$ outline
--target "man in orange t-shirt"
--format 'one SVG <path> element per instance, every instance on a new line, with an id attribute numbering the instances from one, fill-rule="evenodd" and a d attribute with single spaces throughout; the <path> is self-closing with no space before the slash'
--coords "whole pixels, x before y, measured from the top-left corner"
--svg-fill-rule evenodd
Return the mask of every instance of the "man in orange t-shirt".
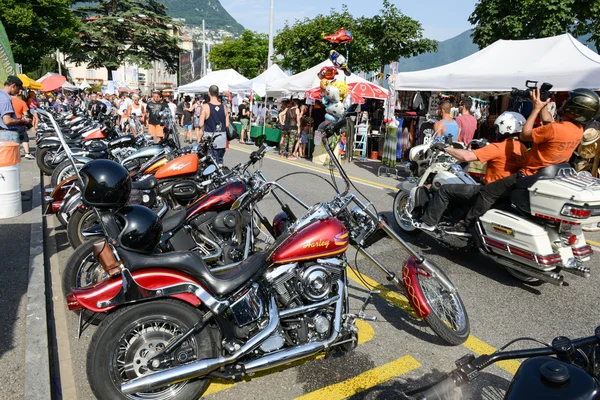
<path id="1" fill-rule="evenodd" d="M 465 229 L 473 223 L 476 218 L 481 216 L 491 208 L 495 202 L 503 198 L 507 198 L 516 186 L 516 182 L 520 177 L 533 175 L 543 168 L 552 165 L 568 162 L 572 154 L 579 144 L 583 136 L 583 126 L 594 118 L 600 111 L 600 99 L 596 93 L 588 89 L 576 89 L 568 93 L 569 97 L 561 109 L 562 122 L 551 122 L 546 106 L 550 99 L 543 102 L 540 98 L 540 93 L 537 89 L 531 92 L 531 101 L 533 105 L 533 109 L 523 128 L 520 139 L 524 141 L 533 141 L 533 145 L 524 162 L 524 166 L 520 171 L 486 186 L 480 191 L 474 204 L 466 215 L 464 223 L 460 230 Z M 533 128 L 536 119 L 539 115 L 546 124 L 537 128 Z"/>
<path id="2" fill-rule="evenodd" d="M 446 147 L 445 151 L 458 160 L 465 162 L 479 161 L 487 164 L 486 173 L 484 183 L 488 184 L 507 177 L 516 172 L 522 167 L 527 151 L 526 147 L 521 143 L 515 135 L 519 135 L 526 119 L 520 114 L 513 112 L 505 112 L 495 120 L 495 126 L 499 142 L 490 144 L 479 149 L 472 151 L 450 147 Z M 452 201 L 459 201 L 463 204 L 472 204 L 483 186 L 468 184 L 447 184 L 441 186 L 427 207 L 419 227 L 425 230 L 434 231 L 448 205 Z M 455 227 L 446 230 L 451 232 Z"/>
<path id="3" fill-rule="evenodd" d="M 16 95 L 15 96 L 11 96 L 11 100 L 16 117 L 20 119 L 24 116 L 29 116 L 29 109 L 26 102 L 22 99 Z M 24 126 L 19 126 L 19 138 L 22 145 L 25 153 L 24 158 L 32 160 L 36 158 L 30 153 L 29 141 L 29 137 L 27 133 L 27 128 Z"/>

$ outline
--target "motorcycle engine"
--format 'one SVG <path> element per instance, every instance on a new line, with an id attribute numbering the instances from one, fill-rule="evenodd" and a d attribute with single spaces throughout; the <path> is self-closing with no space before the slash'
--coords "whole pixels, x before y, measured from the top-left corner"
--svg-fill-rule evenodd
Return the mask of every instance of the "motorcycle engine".
<path id="1" fill-rule="evenodd" d="M 265 277 L 271 284 L 277 294 L 277 299 L 286 309 L 295 308 L 324 300 L 334 293 L 334 284 L 342 277 L 342 266 L 327 264 L 306 263 L 304 264 L 289 264 L 278 267 L 268 272 Z M 296 345 L 313 341 L 321 340 L 330 335 L 332 323 L 334 318 L 333 311 L 316 310 L 282 319 L 281 324 L 283 339 L 289 345 Z"/>
<path id="2" fill-rule="evenodd" d="M 128 157 L 135 152 L 135 149 L 127 147 L 123 147 L 125 148 L 115 148 L 110 150 L 112 154 L 115 159 L 120 161 Z"/>

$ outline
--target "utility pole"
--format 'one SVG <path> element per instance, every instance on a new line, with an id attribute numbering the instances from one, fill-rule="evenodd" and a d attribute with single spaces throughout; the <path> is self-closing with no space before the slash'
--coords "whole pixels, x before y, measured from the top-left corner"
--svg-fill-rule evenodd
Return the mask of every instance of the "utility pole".
<path id="1" fill-rule="evenodd" d="M 62 75 L 61 66 L 59 51 L 57 48 L 56 53 L 56 59 L 58 66 L 58 74 L 61 75 Z"/>
<path id="2" fill-rule="evenodd" d="M 268 49 L 268 67 L 269 69 L 272 65 L 273 51 L 273 39 L 274 17 L 274 0 L 270 0 L 270 15 L 269 28 Z"/>
<path id="3" fill-rule="evenodd" d="M 205 21 L 203 18 L 202 23 L 202 38 L 203 42 L 202 47 L 202 58 L 203 56 L 202 65 L 202 76 L 206 76 L 206 42 L 205 25 Z"/>

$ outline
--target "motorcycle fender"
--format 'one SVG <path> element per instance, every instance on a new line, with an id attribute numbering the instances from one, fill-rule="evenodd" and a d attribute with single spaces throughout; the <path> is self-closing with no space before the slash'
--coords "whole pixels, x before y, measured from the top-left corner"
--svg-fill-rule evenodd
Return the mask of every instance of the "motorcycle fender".
<path id="1" fill-rule="evenodd" d="M 92 158 L 84 156 L 73 156 L 73 158 L 76 162 L 80 162 L 85 164 L 93 160 Z"/>
<path id="2" fill-rule="evenodd" d="M 81 192 L 77 191 L 68 196 L 64 199 L 59 212 L 64 213 L 70 215 L 79 207 L 83 205 L 81 197 Z"/>
<path id="3" fill-rule="evenodd" d="M 39 142 L 36 146 L 38 149 L 53 148 L 57 149 L 61 146 L 61 142 L 58 140 L 53 140 L 47 139 L 49 140 L 44 140 Z"/>
<path id="4" fill-rule="evenodd" d="M 417 276 L 420 273 L 416 263 L 416 259 L 410 255 L 407 259 L 402 268 L 402 276 L 408 299 L 414 311 L 419 318 L 425 318 L 430 314 L 431 310 L 427 301 L 424 296 L 418 283 Z"/>
<path id="5" fill-rule="evenodd" d="M 411 191 L 417 184 L 413 182 L 408 182 L 410 181 L 406 180 L 402 182 L 400 186 L 400 190 L 409 194 L 410 194 Z"/>
<path id="6" fill-rule="evenodd" d="M 124 288 L 124 280 L 122 275 L 107 279 L 89 288 L 73 288 L 72 293 L 67 296 L 67 306 L 72 310 L 84 308 L 94 312 L 106 312 L 125 304 L 166 297 L 175 298 L 186 302 L 195 307 L 199 306 L 200 300 L 191 290 L 200 286 L 198 282 L 186 274 L 178 271 L 167 269 L 151 268 L 130 273 L 138 290 L 129 290 L 132 288 Z M 171 292 L 165 295 L 159 294 L 159 290 L 161 291 L 180 284 L 181 290 Z M 138 298 L 127 298 L 132 292 L 138 292 Z"/>

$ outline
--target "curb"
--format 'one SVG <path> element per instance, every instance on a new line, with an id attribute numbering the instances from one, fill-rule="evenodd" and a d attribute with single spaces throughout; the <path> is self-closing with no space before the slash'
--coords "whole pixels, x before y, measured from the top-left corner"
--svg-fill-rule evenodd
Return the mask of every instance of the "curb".
<path id="1" fill-rule="evenodd" d="M 42 194 L 39 169 L 35 165 L 32 180 L 32 196 L 30 250 L 29 263 L 29 281 L 27 290 L 26 333 L 24 399 L 30 400 L 51 399 L 50 371 L 46 298 L 46 282 L 44 260 L 43 222 L 42 215 Z"/>

